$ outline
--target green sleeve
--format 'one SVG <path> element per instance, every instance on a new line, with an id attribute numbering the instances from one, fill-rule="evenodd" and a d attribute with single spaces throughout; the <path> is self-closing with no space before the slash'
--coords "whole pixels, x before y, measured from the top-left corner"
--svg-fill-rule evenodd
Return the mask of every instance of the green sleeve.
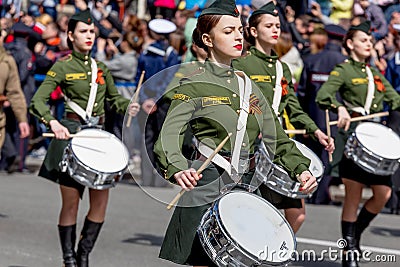
<path id="1" fill-rule="evenodd" d="M 285 107 L 284 107 L 288 115 L 290 123 L 297 129 L 305 129 L 308 134 L 312 134 L 319 128 L 310 117 L 303 110 L 294 91 L 294 87 L 292 81 L 292 77 L 290 71 L 285 63 L 281 63 L 286 67 L 287 71 L 284 72 L 285 76 L 288 80 L 289 84 L 288 85 L 287 103 Z"/>
<path id="2" fill-rule="evenodd" d="M 288 138 L 275 114 L 269 106 L 264 100 L 260 100 L 260 104 L 263 111 L 264 110 L 262 126 L 262 131 L 263 141 L 267 148 L 270 155 L 275 155 L 273 161 L 274 163 L 279 165 L 283 167 L 288 173 L 292 179 L 296 180 L 296 175 L 300 174 L 304 171 L 309 170 L 310 160 L 303 155 L 297 148 L 294 142 Z"/>
<path id="3" fill-rule="evenodd" d="M 183 155 L 181 151 L 184 137 L 188 125 L 196 106 L 195 100 L 191 99 L 182 100 L 176 99 L 171 101 L 171 105 L 155 146 L 154 151 L 157 157 L 158 164 L 165 174 L 165 178 L 170 180 L 172 183 L 174 180 L 173 175 L 180 171 L 188 168 L 188 164 L 187 160 Z"/>
<path id="4" fill-rule="evenodd" d="M 115 109 L 118 113 L 123 114 L 125 113 L 128 107 L 130 100 L 120 95 L 116 87 L 115 86 L 113 78 L 110 71 L 108 69 L 103 63 L 101 63 L 101 67 L 104 71 L 105 76 L 105 80 L 107 87 L 106 99 L 110 102 L 111 106 L 111 108 Z"/>
<path id="5" fill-rule="evenodd" d="M 294 93 L 289 92 L 289 98 L 287 104 L 285 108 L 289 117 L 289 120 L 292 125 L 297 129 L 305 129 L 307 134 L 313 135 L 316 130 L 318 130 L 318 126 L 315 123 L 302 109 L 299 103 L 297 98 L 294 94 Z"/>
<path id="6" fill-rule="evenodd" d="M 345 70 L 342 63 L 341 65 L 336 66 L 334 70 L 330 74 L 328 79 L 322 86 L 318 92 L 316 97 L 316 101 L 320 108 L 324 110 L 329 109 L 337 112 L 337 107 L 344 106 L 336 98 L 336 94 L 343 84 L 345 79 Z"/>
<path id="7" fill-rule="evenodd" d="M 45 79 L 37 90 L 31 101 L 29 108 L 30 113 L 39 118 L 40 121 L 47 125 L 50 121 L 55 119 L 51 114 L 51 112 L 47 103 L 50 97 L 51 92 L 57 88 L 63 81 L 64 77 L 62 69 L 62 62 L 56 62 L 50 70 L 48 71 Z"/>

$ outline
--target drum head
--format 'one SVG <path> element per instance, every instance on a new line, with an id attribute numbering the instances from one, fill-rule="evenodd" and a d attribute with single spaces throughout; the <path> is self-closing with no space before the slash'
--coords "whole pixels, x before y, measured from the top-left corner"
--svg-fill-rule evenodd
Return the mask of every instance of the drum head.
<path id="1" fill-rule="evenodd" d="M 322 176 L 324 172 L 324 166 L 321 160 L 320 159 L 313 151 L 303 144 L 295 140 L 291 139 L 296 145 L 297 148 L 301 151 L 303 155 L 311 160 L 310 166 L 309 168 L 314 177 L 318 178 Z"/>
<path id="2" fill-rule="evenodd" d="M 221 221 L 223 226 L 230 236 L 237 244 L 257 258 L 271 262 L 283 262 L 290 260 L 292 253 L 296 248 L 294 237 L 293 233 L 287 222 L 279 211 L 274 208 L 271 204 L 254 194 L 240 191 L 231 192 L 223 196 L 219 201 L 218 209 Z"/>
<path id="3" fill-rule="evenodd" d="M 361 144 L 369 150 L 381 157 L 388 159 L 400 159 L 400 139 L 398 135 L 393 131 L 389 128 L 380 124 L 376 123 L 369 122 L 365 122 L 357 126 L 355 131 L 355 135 Z"/>
<path id="4" fill-rule="evenodd" d="M 74 137 L 71 141 L 71 148 L 76 157 L 85 165 L 97 171 L 105 173 L 111 173 L 118 172 L 125 169 L 128 163 L 128 151 L 121 141 L 112 134 L 102 130 L 96 129 L 85 129 L 77 133 L 78 137 Z M 89 137 L 80 137 L 82 136 L 91 136 Z"/>

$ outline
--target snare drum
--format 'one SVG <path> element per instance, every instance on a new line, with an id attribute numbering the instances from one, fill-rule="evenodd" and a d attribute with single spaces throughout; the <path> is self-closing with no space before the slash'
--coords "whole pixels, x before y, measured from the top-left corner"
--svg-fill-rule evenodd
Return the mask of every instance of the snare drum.
<path id="1" fill-rule="evenodd" d="M 354 133 L 349 137 L 346 143 L 344 152 L 346 157 L 352 160 L 360 167 L 366 171 L 374 174 L 383 176 L 387 175 L 391 175 L 399 168 L 400 150 L 400 139 L 398 135 L 389 128 L 378 123 L 364 122 L 357 126 Z"/>
<path id="2" fill-rule="evenodd" d="M 256 154 L 256 164 L 257 162 L 254 178 L 260 183 L 264 183 L 267 187 L 276 192 L 282 195 L 290 198 L 301 199 L 310 197 L 313 193 L 307 194 L 300 191 L 301 183 L 297 181 L 294 181 L 282 167 L 277 165 L 272 162 L 264 145 L 262 144 Z M 324 167 L 317 167 L 320 168 Z"/>
<path id="3" fill-rule="evenodd" d="M 235 266 L 239 267 L 256 266 L 279 266 L 288 264 L 292 260 L 292 255 L 296 248 L 296 241 L 292 230 L 288 223 L 282 214 L 268 202 L 255 194 L 239 190 L 233 190 L 224 194 L 216 200 L 203 216 L 197 231 L 202 245 L 209 256 L 218 266 Z"/>
<path id="4" fill-rule="evenodd" d="M 295 140 L 291 139 L 296 145 L 296 146 L 300 151 L 303 155 L 311 160 L 310 164 L 309 169 L 312 174 L 317 180 L 318 183 L 321 179 L 324 173 L 324 166 L 322 162 L 318 156 L 310 149 L 302 143 Z"/>
<path id="5" fill-rule="evenodd" d="M 116 137 L 110 133 L 102 130 L 90 128 L 79 131 L 64 150 L 63 158 L 60 164 L 62 171 L 67 172 L 74 179 L 78 182 L 90 188 L 102 190 L 115 186 L 127 169 L 128 163 L 128 152 L 124 144 Z"/>

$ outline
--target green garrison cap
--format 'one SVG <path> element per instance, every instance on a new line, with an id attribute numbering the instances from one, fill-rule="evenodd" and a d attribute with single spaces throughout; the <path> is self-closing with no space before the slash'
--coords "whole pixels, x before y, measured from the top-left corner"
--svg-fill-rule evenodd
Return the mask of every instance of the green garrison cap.
<path id="1" fill-rule="evenodd" d="M 370 34 L 371 32 L 371 23 L 370 21 L 366 21 L 360 24 L 355 26 L 351 26 L 349 29 L 349 31 L 352 30 L 356 30 L 364 32 L 367 34 Z"/>
<path id="2" fill-rule="evenodd" d="M 261 7 L 257 10 L 252 13 L 252 15 L 271 14 L 269 15 L 278 16 L 278 10 L 276 8 L 275 4 L 271 1 Z"/>
<path id="3" fill-rule="evenodd" d="M 90 25 L 91 24 L 93 23 L 93 19 L 91 13 L 89 9 L 85 9 L 87 10 L 82 11 L 71 16 L 70 20 L 79 21 L 83 22 Z"/>
<path id="4" fill-rule="evenodd" d="M 235 1 L 231 0 L 217 0 L 207 8 L 203 10 L 200 16 L 205 15 L 228 15 L 236 17 L 239 17 L 239 12 L 236 6 L 236 5 Z"/>

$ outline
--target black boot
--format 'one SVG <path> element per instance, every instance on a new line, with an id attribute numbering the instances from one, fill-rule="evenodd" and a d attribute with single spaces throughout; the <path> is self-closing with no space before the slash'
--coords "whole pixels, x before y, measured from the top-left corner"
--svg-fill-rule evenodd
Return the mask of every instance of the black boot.
<path id="1" fill-rule="evenodd" d="M 68 226 L 64 226 L 58 225 L 59 234 L 63 255 L 63 257 L 64 267 L 77 267 L 75 249 L 74 251 L 75 246 L 76 236 L 76 224 L 74 225 Z"/>
<path id="2" fill-rule="evenodd" d="M 344 252 L 342 262 L 342 266 L 345 267 L 359 267 L 358 262 L 359 256 L 358 252 L 356 248 L 355 236 L 355 232 L 356 222 L 350 222 L 342 221 L 342 233 L 343 237 L 346 242 L 346 246 L 344 248 Z"/>
<path id="3" fill-rule="evenodd" d="M 93 222 L 86 218 L 84 224 L 81 234 L 79 243 L 78 244 L 77 255 L 77 259 L 78 267 L 88 267 L 89 265 L 89 254 L 92 250 L 94 246 L 96 240 L 98 236 L 103 223 L 99 223 Z"/>
<path id="4" fill-rule="evenodd" d="M 364 206 L 359 213 L 356 223 L 355 238 L 356 244 L 356 248 L 360 253 L 361 255 L 360 243 L 360 239 L 363 232 L 368 226 L 372 220 L 376 217 L 377 214 L 372 213 L 367 210 Z"/>

